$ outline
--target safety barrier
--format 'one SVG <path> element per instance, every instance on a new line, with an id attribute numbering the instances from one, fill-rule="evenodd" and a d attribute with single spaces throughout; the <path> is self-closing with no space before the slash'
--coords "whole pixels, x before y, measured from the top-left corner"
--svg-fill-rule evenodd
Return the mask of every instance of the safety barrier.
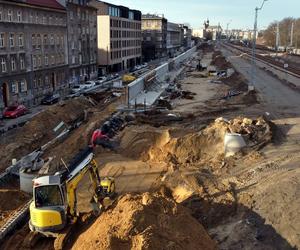
<path id="1" fill-rule="evenodd" d="M 195 45 L 194 47 L 182 54 L 173 59 L 166 63 L 149 72 L 149 73 L 137 79 L 128 85 L 127 89 L 128 97 L 127 95 L 128 103 L 136 98 L 138 94 L 145 90 L 145 79 L 147 79 L 152 76 L 154 76 L 157 80 L 162 82 L 165 81 L 168 76 L 168 74 L 171 70 L 176 69 L 180 66 L 181 63 L 192 56 L 194 52 L 196 52 L 197 48 Z"/>

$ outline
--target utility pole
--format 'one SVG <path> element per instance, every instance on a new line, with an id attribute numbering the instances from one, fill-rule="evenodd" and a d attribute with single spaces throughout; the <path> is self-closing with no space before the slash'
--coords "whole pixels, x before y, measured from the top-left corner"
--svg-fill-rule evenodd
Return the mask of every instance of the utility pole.
<path id="1" fill-rule="evenodd" d="M 276 58 L 278 54 L 279 40 L 280 36 L 279 35 L 279 22 L 277 22 L 276 31 L 276 46 L 275 44 L 276 50 Z"/>
<path id="2" fill-rule="evenodd" d="M 292 23 L 291 26 L 291 34 L 290 43 L 290 47 L 293 47 L 293 39 L 294 27 L 294 23 Z"/>
<path id="3" fill-rule="evenodd" d="M 264 3 L 268 0 L 263 0 L 263 2 L 260 8 L 256 7 L 255 10 L 255 16 L 253 37 L 252 48 L 252 67 L 251 82 L 253 86 L 255 85 L 256 67 L 256 43 L 257 25 L 258 11 L 262 9 L 264 5 Z"/>
<path id="4" fill-rule="evenodd" d="M 228 41 L 228 39 L 229 29 L 228 31 L 229 27 L 229 23 L 230 24 L 232 20 L 230 20 L 227 24 L 226 34 L 227 38 Z"/>

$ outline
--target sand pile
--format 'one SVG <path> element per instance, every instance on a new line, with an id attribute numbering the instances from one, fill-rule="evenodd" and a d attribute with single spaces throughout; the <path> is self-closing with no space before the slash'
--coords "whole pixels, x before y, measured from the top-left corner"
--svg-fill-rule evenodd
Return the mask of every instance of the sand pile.
<path id="1" fill-rule="evenodd" d="M 160 194 L 153 194 L 145 193 L 141 195 L 134 195 L 128 194 L 120 197 L 115 207 L 103 213 L 92 226 L 79 236 L 72 248 L 76 250 L 87 249 L 147 249 L 201 249 L 205 250 L 216 249 L 216 245 L 210 238 L 202 226 L 189 213 L 183 206 L 177 204 L 171 199 L 165 197 Z"/>
<path id="2" fill-rule="evenodd" d="M 130 127 L 125 130 L 121 137 L 121 146 L 122 154 L 135 159 L 172 162 L 174 164 L 186 164 L 198 162 L 208 162 L 215 159 L 223 159 L 224 153 L 224 137 L 227 132 L 242 134 L 249 148 L 260 148 L 271 140 L 272 136 L 269 124 L 262 117 L 255 120 L 242 117 L 238 117 L 229 121 L 222 119 L 218 119 L 202 130 L 196 133 L 189 133 L 183 136 L 175 136 L 172 130 L 162 129 L 164 128 L 156 129 L 149 126 L 144 128 L 134 127 Z"/>
<path id="3" fill-rule="evenodd" d="M 85 110 L 93 106 L 86 98 L 77 98 L 66 101 L 63 106 L 57 105 L 51 106 L 46 110 L 37 115 L 22 127 L 4 138 L 1 138 L 0 147 L 0 169 L 4 169 L 9 166 L 12 158 L 20 159 L 20 158 L 43 145 L 56 136 L 52 130 L 62 121 L 69 125 L 70 125 L 79 120 L 83 119 Z"/>
<path id="4" fill-rule="evenodd" d="M 12 213 L 30 199 L 30 196 L 18 190 L 17 190 L 0 189 L 0 226 L 2 226 L 6 221 L 6 220 L 10 215 Z"/>

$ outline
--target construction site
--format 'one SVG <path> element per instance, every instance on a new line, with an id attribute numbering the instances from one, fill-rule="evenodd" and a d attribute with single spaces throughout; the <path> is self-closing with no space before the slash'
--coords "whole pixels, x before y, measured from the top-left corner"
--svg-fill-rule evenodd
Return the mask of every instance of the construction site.
<path id="1" fill-rule="evenodd" d="M 122 88 L 110 88 L 103 91 L 87 94 L 60 102 L 39 113 L 21 127 L 10 130 L 0 138 L 0 241 L 1 249 L 201 249 L 205 250 L 216 249 L 300 249 L 300 208 L 299 132 L 299 92 L 292 86 L 262 67 L 258 70 L 257 86 L 251 86 L 249 76 L 245 71 L 249 70 L 250 61 L 236 49 L 224 45 L 203 43 L 195 48 L 176 65 L 176 59 L 168 63 L 168 73 L 163 73 L 163 79 L 157 74 L 150 73 L 144 77 L 142 91 L 135 93 L 139 79 Z M 33 217 L 51 210 L 49 206 L 43 207 L 38 200 L 38 187 L 47 177 L 51 185 L 52 178 L 60 176 L 61 171 L 67 171 L 66 190 L 67 202 L 50 212 L 43 221 L 54 223 L 57 219 L 51 219 L 49 214 L 64 208 L 64 225 L 72 224 L 72 230 L 66 231 L 62 227 L 58 234 L 44 233 L 52 230 L 50 224 L 43 231 Z M 93 164 L 89 171 L 107 192 L 104 198 L 93 198 L 99 191 L 86 174 L 74 187 L 77 196 L 71 198 L 68 186 L 72 181 L 74 171 L 85 171 L 87 164 Z M 99 211 L 95 212 L 90 203 L 91 199 L 102 202 Z"/>

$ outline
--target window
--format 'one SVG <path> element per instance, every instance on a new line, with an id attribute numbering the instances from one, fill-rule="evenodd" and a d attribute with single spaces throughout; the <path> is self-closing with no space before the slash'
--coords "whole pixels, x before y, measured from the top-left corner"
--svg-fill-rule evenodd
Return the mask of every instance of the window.
<path id="1" fill-rule="evenodd" d="M 32 36 L 32 46 L 35 46 L 36 45 L 36 41 L 34 33 Z"/>
<path id="2" fill-rule="evenodd" d="M 61 45 L 63 48 L 64 44 L 64 38 L 65 37 L 61 36 Z"/>
<path id="3" fill-rule="evenodd" d="M 60 43 L 60 39 L 58 34 L 56 37 L 56 44 L 58 47 Z"/>
<path id="4" fill-rule="evenodd" d="M 12 14 L 13 16 L 12 10 L 8 10 L 8 21 L 11 22 L 12 22 Z"/>
<path id="5" fill-rule="evenodd" d="M 36 56 L 32 56 L 32 61 L 34 69 L 35 68 L 37 67 L 36 60 Z"/>
<path id="6" fill-rule="evenodd" d="M 82 56 L 83 55 L 79 54 L 79 64 L 82 64 Z"/>
<path id="7" fill-rule="evenodd" d="M 48 86 L 49 86 L 49 77 L 47 76 L 45 76 L 45 85 Z"/>
<path id="8" fill-rule="evenodd" d="M 35 190 L 35 204 L 37 208 L 42 207 L 61 206 L 63 205 L 61 194 L 61 192 L 58 185 L 50 185 L 49 186 L 45 186 L 37 187 Z"/>
<path id="9" fill-rule="evenodd" d="M 70 16 L 70 19 L 73 20 L 73 11 L 71 11 L 69 12 Z"/>
<path id="10" fill-rule="evenodd" d="M 55 58 L 53 54 L 51 57 L 51 64 L 54 65 L 55 63 Z"/>
<path id="11" fill-rule="evenodd" d="M 27 90 L 27 85 L 25 80 L 22 80 L 20 83 L 21 92 L 26 92 Z"/>
<path id="12" fill-rule="evenodd" d="M 37 12 L 36 14 L 35 23 L 38 24 L 39 20 L 39 16 Z"/>
<path id="13" fill-rule="evenodd" d="M 37 80 L 38 79 L 34 78 L 33 83 L 34 88 L 37 88 Z"/>
<path id="14" fill-rule="evenodd" d="M 18 40 L 19 46 L 19 47 L 23 47 L 24 45 L 24 39 L 23 34 L 19 34 Z"/>
<path id="15" fill-rule="evenodd" d="M 21 11 L 18 11 L 17 14 L 17 21 L 20 22 L 22 21 L 22 15 Z"/>
<path id="16" fill-rule="evenodd" d="M 20 56 L 20 69 L 23 70 L 25 69 L 25 61 L 24 56 Z"/>
<path id="17" fill-rule="evenodd" d="M 39 33 L 37 36 L 36 44 L 37 42 L 37 44 L 38 49 L 41 45 L 41 36 Z"/>
<path id="18" fill-rule="evenodd" d="M 43 40 L 45 41 L 43 42 L 45 47 L 46 46 L 48 45 L 48 35 L 45 34 Z"/>
<path id="19" fill-rule="evenodd" d="M 4 10 L 0 9 L 0 21 L 4 20 L 3 19 L 3 11 Z"/>
<path id="20" fill-rule="evenodd" d="M 8 72 L 7 71 L 6 62 L 5 58 L 1 58 L 1 69 L 2 73 Z"/>
<path id="21" fill-rule="evenodd" d="M 75 42 L 73 40 L 72 43 L 71 47 L 74 51 L 75 47 Z"/>
<path id="22" fill-rule="evenodd" d="M 18 84 L 15 80 L 15 82 L 12 82 L 11 89 L 12 89 L 12 93 L 18 93 Z"/>
<path id="23" fill-rule="evenodd" d="M 0 33 L 0 48 L 1 48 L 5 47 L 5 43 L 4 40 L 5 42 L 5 37 L 4 33 Z"/>
<path id="24" fill-rule="evenodd" d="M 50 44 L 53 45 L 54 45 L 55 41 L 54 40 L 54 35 L 52 33 L 50 39 Z"/>
<path id="25" fill-rule="evenodd" d="M 44 60 L 45 58 L 45 65 L 48 66 L 49 62 L 48 54 L 47 56 L 46 54 Z"/>
<path id="26" fill-rule="evenodd" d="M 33 13 L 32 12 L 30 13 L 29 22 L 32 23 L 33 23 Z"/>
<path id="27" fill-rule="evenodd" d="M 72 64 L 75 64 L 75 62 L 76 58 L 75 60 L 75 55 L 72 55 Z"/>
<path id="28" fill-rule="evenodd" d="M 41 67 L 42 63 L 41 62 L 41 56 L 38 56 L 38 67 Z"/>
<path id="29" fill-rule="evenodd" d="M 43 16 L 43 24 L 46 25 L 47 24 L 47 20 L 46 16 Z"/>
<path id="30" fill-rule="evenodd" d="M 14 34 L 11 33 L 9 37 L 9 41 L 10 47 L 14 47 Z"/>

